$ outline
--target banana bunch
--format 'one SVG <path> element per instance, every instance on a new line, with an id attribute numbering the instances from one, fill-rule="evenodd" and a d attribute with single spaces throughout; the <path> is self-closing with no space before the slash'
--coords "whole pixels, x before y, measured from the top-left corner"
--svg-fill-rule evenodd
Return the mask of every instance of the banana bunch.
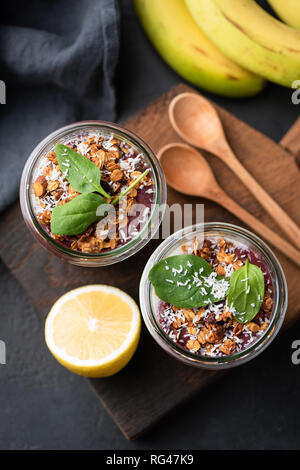
<path id="1" fill-rule="evenodd" d="M 233 97 L 242 97 L 254 95 L 264 87 L 264 78 L 290 88 L 295 80 L 300 79 L 300 32 L 274 18 L 264 10 L 253 0 L 133 0 L 137 13 L 146 32 L 159 53 L 170 66 L 183 77 L 192 83 L 211 92 Z M 300 29 L 300 0 L 268 0 L 276 13 L 289 24 Z"/>
<path id="2" fill-rule="evenodd" d="M 300 30 L 300 0 L 268 0 L 268 2 L 273 9 L 276 13 L 285 23 L 298 30 Z"/>
<path id="3" fill-rule="evenodd" d="M 199 26 L 217 47 L 228 57 L 235 62 L 251 71 L 283 86 L 291 87 L 293 82 L 300 77 L 300 32 L 280 22 L 265 11 L 253 0 L 185 0 L 187 6 Z M 286 0 L 280 3 L 286 4 Z"/>
<path id="4" fill-rule="evenodd" d="M 245 97 L 257 94 L 264 87 L 264 79 L 250 72 L 228 59 L 207 37 L 198 26 L 190 14 L 183 0 L 134 0 L 135 9 L 146 32 L 151 41 L 165 61 L 180 75 L 195 85 L 212 92 L 231 97 Z"/>

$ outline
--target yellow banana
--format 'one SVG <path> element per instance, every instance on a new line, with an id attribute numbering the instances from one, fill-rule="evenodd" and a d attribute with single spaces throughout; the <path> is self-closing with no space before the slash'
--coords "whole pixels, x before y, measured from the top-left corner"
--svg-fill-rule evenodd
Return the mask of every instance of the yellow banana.
<path id="1" fill-rule="evenodd" d="M 212 92 L 232 97 L 243 97 L 255 95 L 263 88 L 264 82 L 262 78 L 242 68 L 224 56 L 202 32 L 191 16 L 183 0 L 134 0 L 135 9 L 148 36 L 160 54 L 175 71 L 190 82 L 200 87 Z"/>
<path id="2" fill-rule="evenodd" d="M 268 2 L 276 13 L 285 23 L 298 30 L 300 30 L 300 0 L 268 0 Z"/>
<path id="3" fill-rule="evenodd" d="M 274 18 L 264 10 L 253 0 L 185 0 L 192 15 L 198 24 L 217 47 L 232 60 L 244 67 L 270 80 L 290 88 L 295 80 L 300 78 L 300 32 L 293 29 Z"/>

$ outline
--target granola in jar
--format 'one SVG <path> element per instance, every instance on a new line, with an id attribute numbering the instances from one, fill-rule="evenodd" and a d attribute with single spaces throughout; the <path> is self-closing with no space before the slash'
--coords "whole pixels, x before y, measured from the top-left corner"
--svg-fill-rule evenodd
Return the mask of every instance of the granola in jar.
<path id="1" fill-rule="evenodd" d="M 242 352 L 254 344 L 267 331 L 273 313 L 274 297 L 272 279 L 263 261 L 259 255 L 244 245 L 222 238 L 207 238 L 200 242 L 196 237 L 193 243 L 181 246 L 181 253 L 195 257 L 200 257 L 208 263 L 211 273 L 206 277 L 201 273 L 203 269 L 195 270 L 190 279 L 186 272 L 190 262 L 185 263 L 182 256 L 180 266 L 175 269 L 172 263 L 172 258 L 166 258 L 162 267 L 167 271 L 166 280 L 173 289 L 171 295 L 176 299 L 176 288 L 185 286 L 188 300 L 188 292 L 194 293 L 193 289 L 196 284 L 206 299 L 209 289 L 214 290 L 214 300 L 207 299 L 201 307 L 186 308 L 158 299 L 156 307 L 156 314 L 161 327 L 170 340 L 185 350 L 198 356 L 214 357 L 218 358 Z M 256 314 L 248 322 L 246 312 L 237 312 L 235 306 L 228 301 L 231 285 L 231 277 L 240 269 L 245 268 L 246 264 L 259 268 L 262 274 L 262 289 L 259 294 L 255 293 L 258 306 Z M 244 296 L 250 295 L 251 286 L 247 277 L 243 275 L 239 281 L 241 286 L 245 285 L 243 292 Z M 254 303 L 249 306 L 254 308 Z"/>
<path id="2" fill-rule="evenodd" d="M 99 220 L 92 223 L 80 233 L 72 234 L 58 234 L 53 232 L 51 224 L 54 209 L 69 203 L 81 195 L 70 183 L 68 176 L 69 166 L 68 160 L 64 161 L 61 168 L 59 164 L 56 151 L 54 146 L 41 160 L 35 173 L 32 186 L 32 207 L 37 218 L 45 231 L 59 243 L 72 250 L 84 253 L 99 253 L 113 250 L 128 243 L 137 237 L 151 216 L 152 205 L 155 200 L 155 188 L 151 169 L 129 192 L 116 207 L 115 218 L 110 222 Z M 63 140 L 63 144 L 87 159 L 100 170 L 101 178 L 101 185 L 106 196 L 105 202 L 109 204 L 120 197 L 128 187 L 140 178 L 148 167 L 145 158 L 129 142 L 123 141 L 110 133 L 89 131 Z"/>

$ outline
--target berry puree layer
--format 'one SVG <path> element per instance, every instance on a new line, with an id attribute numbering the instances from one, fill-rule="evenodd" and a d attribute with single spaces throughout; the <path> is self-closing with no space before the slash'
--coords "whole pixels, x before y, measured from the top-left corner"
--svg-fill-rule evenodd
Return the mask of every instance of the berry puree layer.
<path id="1" fill-rule="evenodd" d="M 85 253 L 98 253 L 110 251 L 125 245 L 137 237 L 149 220 L 155 198 L 155 187 L 152 173 L 142 153 L 138 153 L 135 147 L 129 143 L 121 140 L 111 133 L 93 132 L 86 132 L 58 142 L 53 149 L 41 158 L 33 176 L 31 202 L 35 216 L 46 232 L 60 244 L 72 250 Z"/>
<path id="2" fill-rule="evenodd" d="M 155 308 L 156 316 L 163 331 L 173 343 L 196 356 L 221 357 L 240 353 L 253 345 L 267 332 L 274 309 L 274 289 L 270 273 L 260 255 L 245 245 L 223 238 L 207 238 L 201 241 L 196 237 L 192 243 L 183 245 L 172 255 L 158 262 L 150 271 L 149 278 L 155 289 Z"/>

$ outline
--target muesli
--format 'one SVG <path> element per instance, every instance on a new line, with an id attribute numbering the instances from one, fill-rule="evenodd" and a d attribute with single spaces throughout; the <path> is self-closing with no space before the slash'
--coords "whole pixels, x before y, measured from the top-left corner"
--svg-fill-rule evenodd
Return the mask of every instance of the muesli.
<path id="1" fill-rule="evenodd" d="M 271 277 L 259 255 L 247 247 L 222 238 L 205 239 L 201 243 L 196 237 L 193 244 L 181 246 L 181 254 L 168 257 L 158 262 L 150 271 L 149 278 L 154 287 L 158 300 L 156 308 L 157 318 L 164 332 L 174 343 L 195 355 L 213 357 L 229 356 L 243 351 L 258 341 L 268 328 L 273 311 L 274 295 Z"/>
<path id="2" fill-rule="evenodd" d="M 133 240 L 140 232 L 151 216 L 151 208 L 155 197 L 154 190 L 153 177 L 144 158 L 127 142 L 121 141 L 112 134 L 96 133 L 89 132 L 72 138 L 56 145 L 41 161 L 33 183 L 33 206 L 36 216 L 46 232 L 63 245 L 73 250 L 85 253 L 96 253 L 112 250 Z M 114 220 L 110 223 L 105 224 L 100 217 L 95 216 L 99 204 L 115 204 Z"/>

